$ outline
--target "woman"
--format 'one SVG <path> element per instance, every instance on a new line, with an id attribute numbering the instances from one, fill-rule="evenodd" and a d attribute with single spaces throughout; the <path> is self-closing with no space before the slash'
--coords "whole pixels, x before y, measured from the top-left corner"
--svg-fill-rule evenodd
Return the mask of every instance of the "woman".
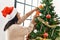
<path id="1" fill-rule="evenodd" d="M 15 23 L 20 24 L 23 22 L 24 22 L 24 20 L 28 18 L 32 13 L 38 9 L 39 8 L 34 8 L 36 9 L 32 10 L 24 15 L 25 16 L 20 17 L 20 16 L 16 9 L 12 7 L 5 7 L 2 11 L 3 16 L 7 18 L 5 19 L 8 19 L 8 21 L 5 26 L 4 31 L 8 29 L 12 24 L 17 24 Z M 10 16 L 7 16 L 8 15 Z"/>
<path id="2" fill-rule="evenodd" d="M 15 24 L 11 25 L 9 29 L 8 30 L 8 40 L 27 40 L 27 38 L 25 37 L 27 37 L 30 32 L 31 34 L 31 32 L 33 29 L 35 24 L 36 24 L 34 20 L 36 16 L 37 15 L 35 15 L 29 26 L 30 27 L 25 27 L 25 28 L 22 26 L 17 25 L 19 24 Z"/>
<path id="3" fill-rule="evenodd" d="M 9 20 L 6 23 L 5 27 L 4 27 L 4 31 L 6 31 L 9 34 L 9 40 L 15 40 L 15 38 L 17 36 L 16 40 L 20 40 L 21 39 L 21 40 L 24 40 L 24 36 L 26 35 L 24 33 L 25 33 L 25 30 L 28 32 L 26 33 L 27 34 L 27 33 L 30 33 L 32 30 L 34 26 L 33 27 L 32 26 L 28 28 L 23 28 L 22 26 L 19 26 L 19 24 L 21 24 L 22 22 L 24 22 L 25 19 L 27 19 L 34 11 L 38 10 L 38 8 L 36 8 L 32 10 L 23 16 L 23 17 L 20 17 L 19 13 L 17 12 L 16 8 L 13 8 L 13 7 L 6 7 L 2 10 L 2 13 L 4 17 Z M 15 29 L 15 33 L 14 34 L 16 33 L 21 33 L 21 34 L 16 34 L 16 35 L 13 35 L 13 33 Z M 30 30 L 29 32 L 27 31 L 27 29 Z M 18 28 L 21 28 L 18 30 Z M 22 38 L 21 38 L 21 35 L 22 35 Z M 18 37 L 20 35 L 20 37 Z M 33 22 L 30 22 L 33 23 Z M 20 39 L 17 38 L 20 38 Z M 24 30 L 24 29 L 26 29 Z M 34 24 L 33 24 L 34 25 Z M 23 31 L 23 32 L 22 31 Z M 22 32 L 22 33 L 21 33 Z"/>

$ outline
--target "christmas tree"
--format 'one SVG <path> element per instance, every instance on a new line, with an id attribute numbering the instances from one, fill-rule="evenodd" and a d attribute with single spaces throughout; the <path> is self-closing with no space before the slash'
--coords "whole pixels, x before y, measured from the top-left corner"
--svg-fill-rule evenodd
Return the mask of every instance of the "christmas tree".
<path id="1" fill-rule="evenodd" d="M 54 7 L 52 1 L 54 0 L 42 0 L 41 5 L 39 7 L 39 11 L 36 11 L 37 18 L 36 16 L 35 21 L 37 24 L 35 25 L 36 27 L 34 29 L 29 35 L 28 39 L 31 40 L 56 40 L 57 37 L 59 37 L 59 31 L 60 33 L 59 28 L 60 30 L 59 22 L 59 18 L 55 11 L 54 12 Z"/>

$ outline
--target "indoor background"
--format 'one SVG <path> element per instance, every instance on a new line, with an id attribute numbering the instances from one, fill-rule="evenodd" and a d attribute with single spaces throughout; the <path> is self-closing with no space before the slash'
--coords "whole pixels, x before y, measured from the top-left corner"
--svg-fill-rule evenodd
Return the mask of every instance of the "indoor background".
<path id="1" fill-rule="evenodd" d="M 22 16 L 28 12 L 32 10 L 36 7 L 40 5 L 41 0 L 0 0 L 0 11 L 6 6 L 15 6 L 13 7 L 17 8 L 17 10 L 20 14 Z M 59 17 L 60 13 L 60 0 L 53 0 L 53 5 L 55 6 L 55 10 Z M 28 27 L 32 18 L 34 14 L 33 14 L 25 20 L 21 25 L 27 27 Z M 4 36 L 3 39 L 4 40 L 5 39 L 5 35 L 2 36 Z M 8 20 L 3 20 L 6 22 Z M 3 24 L 5 23 L 1 23 Z M 1 24 L 0 26 L 1 28 Z M 1 38 L 0 40 L 2 40 Z M 34 13 L 35 13 L 35 12 L 34 11 Z M 5 25 L 3 25 L 3 26 L 4 26 Z M 1 30 L 0 29 L 0 31 L 1 31 Z M 2 32 L 2 34 L 3 34 L 3 33 Z"/>

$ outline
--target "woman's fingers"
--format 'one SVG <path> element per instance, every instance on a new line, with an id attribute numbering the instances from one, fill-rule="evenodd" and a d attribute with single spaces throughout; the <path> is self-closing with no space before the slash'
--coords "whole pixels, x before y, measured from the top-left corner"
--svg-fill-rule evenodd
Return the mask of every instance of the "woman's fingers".
<path id="1" fill-rule="evenodd" d="M 32 21 L 35 26 L 36 22 L 35 23 L 36 14 L 35 16 L 34 14 L 33 19 Z"/>

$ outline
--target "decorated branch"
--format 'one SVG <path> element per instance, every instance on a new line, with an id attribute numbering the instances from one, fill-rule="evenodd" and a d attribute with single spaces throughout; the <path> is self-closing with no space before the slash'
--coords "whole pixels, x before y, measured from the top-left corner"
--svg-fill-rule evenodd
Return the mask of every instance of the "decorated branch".
<path id="1" fill-rule="evenodd" d="M 48 27 L 52 28 L 56 28 L 59 24 L 55 25 L 50 25 L 43 20 L 42 18 L 38 17 L 38 20 Z"/>
<path id="2" fill-rule="evenodd" d="M 52 1 L 54 0 L 42 0 L 41 5 L 37 8 L 40 9 L 36 11 L 36 16 L 37 16 L 34 21 L 36 22 L 36 24 L 34 30 L 29 34 L 28 39 L 31 40 L 60 40 L 60 39 L 58 39 L 60 36 L 60 23 L 59 19 L 60 19 L 56 13 L 54 9 L 56 7 L 54 6 L 53 5 Z"/>

